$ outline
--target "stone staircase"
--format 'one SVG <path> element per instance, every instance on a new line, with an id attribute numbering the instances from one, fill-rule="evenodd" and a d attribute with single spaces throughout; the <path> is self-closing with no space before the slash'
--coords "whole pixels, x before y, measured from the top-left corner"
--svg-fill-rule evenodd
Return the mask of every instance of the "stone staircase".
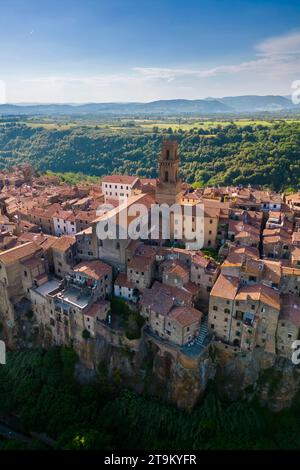
<path id="1" fill-rule="evenodd" d="M 208 328 L 207 319 L 205 319 L 201 324 L 199 331 L 199 333 L 196 339 L 195 338 L 195 343 L 200 346 L 202 346 L 206 337 L 208 332 Z"/>

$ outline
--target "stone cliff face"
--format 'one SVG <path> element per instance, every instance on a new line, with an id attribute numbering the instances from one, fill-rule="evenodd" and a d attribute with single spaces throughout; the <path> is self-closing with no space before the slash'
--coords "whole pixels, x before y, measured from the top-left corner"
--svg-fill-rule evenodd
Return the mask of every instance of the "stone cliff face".
<path id="1" fill-rule="evenodd" d="M 82 382 L 92 380 L 97 374 L 101 374 L 101 365 L 104 365 L 110 379 L 116 383 L 134 390 L 139 393 L 144 393 L 174 404 L 180 408 L 191 411 L 204 393 L 209 381 L 213 380 L 220 393 L 232 400 L 242 398 L 250 401 L 254 396 L 264 405 L 274 411 L 279 411 L 290 406 L 295 396 L 300 389 L 300 369 L 287 360 L 258 349 L 250 353 L 234 352 L 232 348 L 217 343 L 213 344 L 197 358 L 190 358 L 183 354 L 176 348 L 145 335 L 143 339 L 130 341 L 120 332 L 101 325 L 97 338 L 74 342 L 73 346 L 77 353 L 80 361 L 77 368 L 77 379 Z M 38 325 L 28 308 L 15 307 L 4 296 L 0 308 L 0 319 L 2 326 L 1 339 L 5 339 L 8 349 L 20 349 L 38 347 L 49 347 L 54 343 L 49 330 Z"/>
<path id="2" fill-rule="evenodd" d="M 215 368 L 208 354 L 200 360 L 192 360 L 180 354 L 178 350 L 169 348 L 165 345 L 158 347 L 156 343 L 147 340 L 140 340 L 133 350 L 127 345 L 114 346 L 101 337 L 96 340 L 88 340 L 77 349 L 81 362 L 91 365 L 104 364 L 111 380 L 133 389 L 139 393 L 144 393 L 150 396 L 155 396 L 163 400 L 174 404 L 180 408 L 191 410 L 205 391 L 208 381 L 214 377 Z M 90 369 L 81 366 L 77 370 L 77 376 L 80 381 L 90 380 L 91 374 Z"/>
<path id="3" fill-rule="evenodd" d="M 102 338 L 93 343 L 89 348 L 89 353 L 95 362 L 105 364 L 111 379 L 135 390 L 139 393 L 144 393 L 174 404 L 180 408 L 191 411 L 204 394 L 209 381 L 213 380 L 221 394 L 232 400 L 241 399 L 251 400 L 255 397 L 265 406 L 274 411 L 279 411 L 290 406 L 295 396 L 300 389 L 300 368 L 295 367 L 290 361 L 257 349 L 251 353 L 228 354 L 214 344 L 198 358 L 189 358 L 166 344 L 162 344 L 145 337 L 134 350 L 127 346 L 113 346 Z M 87 347 L 83 347 L 86 355 Z"/>
<path id="4" fill-rule="evenodd" d="M 273 411 L 279 411 L 290 406 L 295 396 L 300 391 L 300 368 L 294 365 L 288 360 L 263 351 L 259 349 L 255 349 L 252 353 L 241 353 L 235 354 L 227 353 L 221 345 L 215 345 L 215 361 L 217 368 L 215 382 L 220 392 L 232 400 L 240 398 L 251 400 L 255 396 L 262 405 L 266 406 Z"/>
<path id="5" fill-rule="evenodd" d="M 33 315 L 30 302 L 26 299 L 24 299 L 16 304 L 13 304 L 7 296 L 7 291 L 0 283 L 0 312 L 1 334 L 0 332 L 1 339 L 5 341 L 6 348 L 12 350 L 31 348 L 35 347 L 40 344 L 41 339 L 39 333 L 39 327 Z"/>

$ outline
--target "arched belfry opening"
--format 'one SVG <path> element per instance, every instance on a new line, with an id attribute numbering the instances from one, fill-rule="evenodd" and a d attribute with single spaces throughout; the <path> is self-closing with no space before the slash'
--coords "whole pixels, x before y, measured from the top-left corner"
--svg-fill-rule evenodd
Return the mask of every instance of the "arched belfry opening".
<path id="1" fill-rule="evenodd" d="M 161 151 L 158 160 L 158 180 L 156 188 L 156 201 L 159 205 L 164 203 L 171 205 L 175 203 L 180 203 L 181 197 L 181 182 L 178 177 L 179 173 L 179 165 L 178 142 L 171 140 L 167 140 L 162 143 Z"/>

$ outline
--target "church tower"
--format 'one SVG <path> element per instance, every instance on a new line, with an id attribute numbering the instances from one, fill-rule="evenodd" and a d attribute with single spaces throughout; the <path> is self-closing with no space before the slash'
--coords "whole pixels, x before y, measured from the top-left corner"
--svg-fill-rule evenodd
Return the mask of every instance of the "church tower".
<path id="1" fill-rule="evenodd" d="M 166 204 L 171 205 L 176 203 L 179 204 L 181 199 L 181 181 L 179 178 L 179 166 L 178 143 L 175 141 L 168 140 L 163 142 L 158 162 L 158 172 L 159 176 L 156 188 L 156 203 L 161 204 L 165 203 Z"/>

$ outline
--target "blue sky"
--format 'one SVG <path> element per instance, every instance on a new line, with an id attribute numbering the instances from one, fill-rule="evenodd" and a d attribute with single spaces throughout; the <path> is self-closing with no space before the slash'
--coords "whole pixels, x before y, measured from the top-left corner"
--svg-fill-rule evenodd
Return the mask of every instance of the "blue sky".
<path id="1" fill-rule="evenodd" d="M 289 0 L 231 1 L 219 0 L 61 0 L 1 0 L 0 31 L 0 79 L 2 83 L 2 97 L 5 82 L 6 88 L 6 100 L 10 102 L 78 102 L 101 101 L 148 101 L 156 99 L 216 97 L 245 94 L 290 94 L 292 81 L 300 79 L 300 2 Z"/>

